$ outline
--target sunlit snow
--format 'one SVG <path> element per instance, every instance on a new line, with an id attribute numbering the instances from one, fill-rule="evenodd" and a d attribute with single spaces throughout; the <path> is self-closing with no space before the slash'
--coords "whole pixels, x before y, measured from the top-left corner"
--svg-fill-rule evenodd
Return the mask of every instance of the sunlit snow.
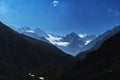
<path id="1" fill-rule="evenodd" d="M 33 30 L 27 30 L 25 32 L 35 33 L 34 32 Z"/>
<path id="2" fill-rule="evenodd" d="M 57 37 L 55 37 L 49 34 L 47 35 L 50 37 L 46 38 L 46 39 L 52 43 L 52 44 L 60 46 L 64 46 L 65 47 L 69 45 L 71 43 L 59 41 L 63 38 Z"/>
<path id="3" fill-rule="evenodd" d="M 86 41 L 85 45 L 89 44 L 92 40 L 87 40 L 89 41 Z"/>
<path id="4" fill-rule="evenodd" d="M 82 38 L 86 37 L 88 35 L 86 34 L 79 34 L 79 37 Z"/>

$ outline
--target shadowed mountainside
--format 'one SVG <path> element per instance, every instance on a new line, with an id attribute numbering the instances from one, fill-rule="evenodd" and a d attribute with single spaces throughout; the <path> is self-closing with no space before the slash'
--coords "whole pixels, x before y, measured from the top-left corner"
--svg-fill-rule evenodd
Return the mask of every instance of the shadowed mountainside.
<path id="1" fill-rule="evenodd" d="M 18 73 L 16 72 L 21 72 L 25 70 L 39 69 L 41 70 L 47 68 L 53 68 L 67 64 L 73 61 L 73 57 L 64 53 L 60 50 L 54 46 L 50 44 L 40 41 L 37 40 L 23 35 L 19 34 L 8 27 L 1 22 L 0 23 L 0 76 L 5 75 L 10 75 Z"/>
<path id="2" fill-rule="evenodd" d="M 64 69 L 62 73 L 61 77 L 60 77 L 56 80 L 120 80 L 120 75 L 119 77 L 120 71 L 120 32 L 118 33 L 107 40 L 101 45 L 101 47 L 96 50 L 89 53 L 86 58 L 82 61 L 77 61 L 72 64 L 65 67 L 64 68 Z"/>
<path id="3" fill-rule="evenodd" d="M 98 36 L 95 40 L 91 41 L 88 45 L 84 47 L 84 48 L 87 50 L 80 53 L 77 55 L 76 54 L 76 59 L 84 59 L 87 55 L 87 53 L 89 53 L 99 48 L 99 46 L 100 48 L 102 44 L 108 39 L 116 34 L 120 31 L 120 26 L 115 26 L 115 27 L 109 30 L 108 30 L 101 35 Z"/>

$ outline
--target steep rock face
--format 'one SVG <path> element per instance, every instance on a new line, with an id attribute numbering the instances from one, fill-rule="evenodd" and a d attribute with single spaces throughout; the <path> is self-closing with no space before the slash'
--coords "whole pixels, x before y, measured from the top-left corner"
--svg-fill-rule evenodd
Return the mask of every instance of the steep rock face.
<path id="1" fill-rule="evenodd" d="M 58 80 L 119 80 L 120 78 L 119 73 L 120 75 L 120 32 L 118 33 L 107 40 L 102 44 L 100 48 L 95 51 L 93 51 L 90 53 L 88 55 L 83 61 L 79 61 L 72 64 L 64 68 L 63 73 L 61 77 L 60 76 Z"/>
<path id="2" fill-rule="evenodd" d="M 2 76 L 3 72 L 4 71 L 7 75 L 7 72 L 11 72 L 11 74 L 14 69 L 19 71 L 20 70 L 25 69 L 23 70 L 30 69 L 34 69 L 38 68 L 41 69 L 46 68 L 55 67 L 63 65 L 70 63 L 73 59 L 73 57 L 64 53 L 60 50 L 54 46 L 50 44 L 44 43 L 46 42 L 39 41 L 35 39 L 19 34 L 8 27 L 2 23 L 0 21 L 0 63 L 3 67 L 0 67 L 0 73 Z M 11 66 L 11 69 L 8 69 L 9 66 Z M 4 67 L 5 65 L 6 67 L 5 69 Z M 11 70 L 12 68 L 12 71 Z"/>

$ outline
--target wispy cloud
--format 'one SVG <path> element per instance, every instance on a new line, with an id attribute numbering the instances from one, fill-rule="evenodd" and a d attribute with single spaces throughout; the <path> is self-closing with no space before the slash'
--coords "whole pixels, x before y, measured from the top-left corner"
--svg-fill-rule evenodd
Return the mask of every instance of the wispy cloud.
<path id="1" fill-rule="evenodd" d="M 112 13 L 112 9 L 111 10 L 110 8 L 106 10 L 110 13 Z"/>
<path id="2" fill-rule="evenodd" d="M 115 14 L 117 17 L 120 13 L 120 12 L 116 12 Z"/>
<path id="3" fill-rule="evenodd" d="M 115 9 L 110 8 L 106 10 L 108 11 L 108 13 L 116 16 L 120 15 L 120 12 L 119 11 Z"/>
<path id="4" fill-rule="evenodd" d="M 54 7 L 58 6 L 59 2 L 58 0 L 54 0 L 53 2 L 53 6 L 56 6 Z"/>

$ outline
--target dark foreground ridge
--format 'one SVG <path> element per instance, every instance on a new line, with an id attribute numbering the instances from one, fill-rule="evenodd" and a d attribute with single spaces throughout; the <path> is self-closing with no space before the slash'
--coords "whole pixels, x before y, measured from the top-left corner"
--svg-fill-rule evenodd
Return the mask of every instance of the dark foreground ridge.
<path id="1" fill-rule="evenodd" d="M 16 75 L 20 73 L 25 74 L 23 73 L 28 74 L 25 72 L 35 70 L 41 70 L 50 68 L 54 68 L 60 66 L 62 66 L 69 63 L 73 61 L 73 57 L 64 53 L 60 50 L 54 46 L 50 44 L 40 41 L 37 40 L 23 35 L 19 34 L 8 27 L 1 22 L 0 23 L 0 80 L 19 80 L 16 78 L 15 77 L 19 75 Z M 13 79 L 10 78 L 11 75 Z M 15 75 L 14 77 L 12 76 Z M 22 80 L 24 79 L 19 79 Z"/>
<path id="2" fill-rule="evenodd" d="M 100 48 L 95 51 L 93 51 L 90 53 L 88 55 L 85 60 L 81 61 L 77 61 L 72 64 L 67 66 L 66 68 L 65 66 L 61 76 L 56 80 L 120 80 L 120 32 L 118 32 L 118 33 L 110 38 L 104 42 Z"/>

